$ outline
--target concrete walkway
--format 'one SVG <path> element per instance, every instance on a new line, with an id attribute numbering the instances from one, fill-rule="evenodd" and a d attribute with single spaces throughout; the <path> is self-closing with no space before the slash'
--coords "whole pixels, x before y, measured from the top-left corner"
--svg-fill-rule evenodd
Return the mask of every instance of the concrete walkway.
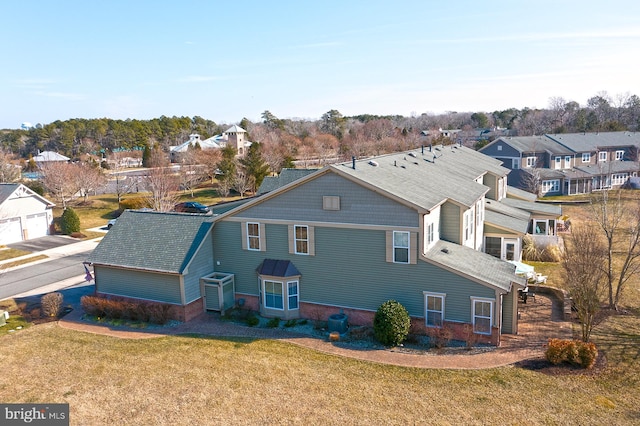
<path id="1" fill-rule="evenodd" d="M 347 344 L 330 342 L 324 339 L 277 329 L 254 328 L 220 320 L 214 315 L 204 314 L 194 320 L 175 327 L 160 327 L 150 330 L 136 330 L 93 323 L 83 320 L 81 309 L 76 309 L 58 322 L 61 327 L 73 330 L 121 338 L 138 339 L 155 338 L 171 335 L 192 334 L 219 337 L 241 337 L 279 340 L 329 354 L 378 363 L 417 368 L 456 369 L 482 369 L 499 367 L 513 364 L 523 360 L 540 358 L 544 356 L 545 345 L 549 338 L 571 338 L 571 324 L 561 320 L 561 310 L 559 305 L 546 296 L 537 296 L 535 301 L 518 305 L 521 313 L 520 334 L 515 336 L 504 335 L 501 347 L 480 353 L 438 354 L 435 350 L 422 353 L 408 353 L 391 349 L 373 349 L 351 346 Z"/>

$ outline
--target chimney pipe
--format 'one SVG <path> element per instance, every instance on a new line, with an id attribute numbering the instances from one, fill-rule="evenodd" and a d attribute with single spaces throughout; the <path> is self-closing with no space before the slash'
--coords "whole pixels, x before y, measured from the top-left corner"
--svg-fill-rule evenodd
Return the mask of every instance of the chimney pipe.
<path id="1" fill-rule="evenodd" d="M 354 156 L 352 156 L 352 167 L 355 171 L 356 167 L 356 157 Z"/>
<path id="2" fill-rule="evenodd" d="M 422 145 L 421 148 L 421 154 L 424 155 L 424 145 Z"/>

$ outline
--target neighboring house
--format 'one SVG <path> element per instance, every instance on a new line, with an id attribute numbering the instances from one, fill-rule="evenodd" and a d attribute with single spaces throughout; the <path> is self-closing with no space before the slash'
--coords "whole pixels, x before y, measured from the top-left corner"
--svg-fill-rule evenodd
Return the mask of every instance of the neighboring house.
<path id="1" fill-rule="evenodd" d="M 622 187 L 630 177 L 638 176 L 640 165 L 638 161 L 638 149 L 640 149 L 640 134 L 629 132 L 610 132 L 606 133 L 582 133 L 519 137 L 501 137 L 482 148 L 480 152 L 502 161 L 504 166 L 516 171 L 509 175 L 509 184 L 524 189 L 538 191 L 538 195 L 571 195 L 588 193 L 597 190 Z"/>
<path id="2" fill-rule="evenodd" d="M 45 152 L 40 152 L 35 156 L 33 158 L 36 163 L 40 166 L 47 163 L 56 162 L 69 162 L 70 158 L 55 152 L 51 151 L 43 151 Z"/>
<path id="3" fill-rule="evenodd" d="M 228 145 L 233 146 L 239 156 L 243 156 L 248 148 L 252 143 L 246 139 L 247 131 L 238 126 L 234 125 L 221 134 L 213 136 L 207 139 L 202 140 L 198 134 L 190 134 L 188 140 L 177 146 L 172 146 L 170 149 L 171 162 L 179 162 L 181 154 L 187 152 L 190 148 L 194 148 L 198 144 L 202 150 L 213 149 L 221 149 Z"/>
<path id="4" fill-rule="evenodd" d="M 499 344 L 502 333 L 518 333 L 517 290 L 525 286 L 524 279 L 515 275 L 515 266 L 503 260 L 520 260 L 522 241 L 533 215 L 520 207 L 532 208 L 535 203 L 523 193 L 506 187 L 507 169 L 494 159 L 461 146 L 436 147 L 331 165 L 275 188 L 244 203 L 216 210 L 213 217 L 127 211 L 87 260 L 95 266 L 96 292 L 175 304 L 183 319 L 190 319 L 203 310 L 225 310 L 237 302 L 268 317 L 324 319 L 343 310 L 351 324 L 371 324 L 376 310 L 385 300 L 396 299 L 408 309 L 415 329 L 432 330 L 445 327 L 462 340 L 470 327 L 480 341 Z"/>
<path id="5" fill-rule="evenodd" d="M 262 183 L 258 189 L 256 195 L 261 195 L 279 188 L 317 171 L 319 169 L 301 169 L 283 168 L 278 176 L 268 176 L 264 178 Z"/>
<path id="6" fill-rule="evenodd" d="M 0 244 L 8 244 L 49 235 L 51 231 L 53 220 L 52 208 L 54 204 L 22 184 L 12 183 L 2 183 L 0 187 Z"/>
<path id="7" fill-rule="evenodd" d="M 143 211 L 126 210 L 92 253 L 86 261 L 94 266 L 94 276 L 97 294 L 123 296 L 175 305 L 174 317 L 184 322 L 203 312 L 200 279 L 214 272 L 212 249 L 210 216 L 174 213 L 163 213 Z"/>

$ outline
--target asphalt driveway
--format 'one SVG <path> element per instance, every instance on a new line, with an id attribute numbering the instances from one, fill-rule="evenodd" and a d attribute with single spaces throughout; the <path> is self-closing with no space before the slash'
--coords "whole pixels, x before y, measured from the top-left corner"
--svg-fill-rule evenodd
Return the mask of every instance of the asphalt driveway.
<path id="1" fill-rule="evenodd" d="M 43 237 L 37 238 L 16 243 L 8 244 L 7 247 L 20 250 L 32 252 L 37 252 L 70 244 L 78 242 L 82 240 L 72 238 L 72 237 L 60 235 L 51 235 Z"/>

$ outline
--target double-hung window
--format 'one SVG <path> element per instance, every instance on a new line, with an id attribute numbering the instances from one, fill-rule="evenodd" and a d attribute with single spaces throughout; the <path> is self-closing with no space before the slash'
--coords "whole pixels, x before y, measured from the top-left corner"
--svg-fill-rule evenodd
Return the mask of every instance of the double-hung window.
<path id="1" fill-rule="evenodd" d="M 409 232 L 399 231 L 393 231 L 393 262 L 398 263 L 409 263 Z"/>
<path id="2" fill-rule="evenodd" d="M 261 247 L 260 246 L 260 223 L 252 223 L 250 222 L 246 224 L 247 245 L 247 249 L 250 250 L 260 251 Z"/>
<path id="3" fill-rule="evenodd" d="M 589 158 L 591 157 L 590 153 L 582 153 L 582 163 L 590 163 L 591 159 Z"/>
<path id="4" fill-rule="evenodd" d="M 624 150 L 617 150 L 615 153 L 615 157 L 616 161 L 622 161 L 624 158 Z"/>
<path id="5" fill-rule="evenodd" d="M 487 299 L 473 298 L 471 299 L 472 305 L 472 311 L 473 329 L 475 333 L 491 335 L 491 329 L 493 321 L 493 300 Z"/>
<path id="6" fill-rule="evenodd" d="M 294 238 L 295 254 L 309 254 L 309 233 L 308 226 L 304 225 L 294 225 Z"/>
<path id="7" fill-rule="evenodd" d="M 601 151 L 603 152 L 599 152 L 598 157 L 599 162 L 606 162 L 607 160 L 607 151 Z"/>
<path id="8" fill-rule="evenodd" d="M 536 163 L 536 157 L 534 156 L 532 157 L 527 157 L 526 160 L 526 167 L 530 168 L 535 167 Z"/>
<path id="9" fill-rule="evenodd" d="M 291 281 L 287 283 L 288 291 L 287 293 L 288 297 L 288 309 L 292 310 L 293 309 L 298 309 L 298 303 L 299 299 L 298 290 L 298 281 Z"/>
<path id="10" fill-rule="evenodd" d="M 445 295 L 440 293 L 432 293 L 424 292 L 425 298 L 425 321 L 427 326 L 432 327 L 442 327 L 444 319 L 444 305 Z"/>

